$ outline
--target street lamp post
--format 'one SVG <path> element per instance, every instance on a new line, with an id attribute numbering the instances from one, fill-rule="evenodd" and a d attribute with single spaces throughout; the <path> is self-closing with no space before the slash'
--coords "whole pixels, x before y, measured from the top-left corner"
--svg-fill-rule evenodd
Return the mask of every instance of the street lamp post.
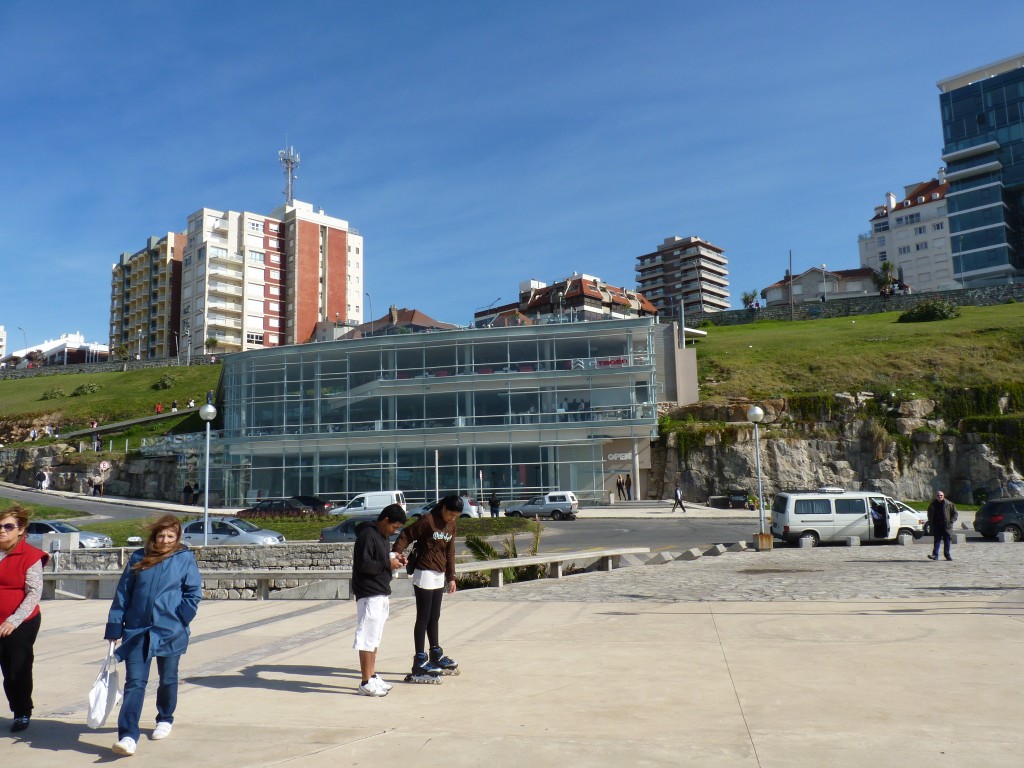
<path id="1" fill-rule="evenodd" d="M 374 322 L 372 307 L 372 298 L 368 292 L 363 292 L 368 301 L 368 305 L 370 318 L 370 329 L 371 335 L 373 330 L 373 320 Z"/>
<path id="2" fill-rule="evenodd" d="M 763 409 L 756 405 L 751 405 L 746 414 L 747 421 L 754 425 L 755 445 L 755 461 L 757 477 L 757 499 L 759 514 L 759 533 L 755 536 L 756 550 L 761 551 L 771 550 L 772 546 L 772 536 L 767 532 L 765 510 L 763 498 L 762 477 L 760 461 L 759 436 L 759 425 L 765 415 Z"/>
<path id="3" fill-rule="evenodd" d="M 821 266 L 822 272 L 822 285 L 823 287 L 822 300 L 824 303 L 827 299 L 827 287 L 825 273 L 826 268 L 826 264 L 823 263 Z"/>
<path id="4" fill-rule="evenodd" d="M 24 348 L 27 355 L 28 348 L 27 339 L 27 335 L 22 326 L 18 326 L 18 330 L 22 331 L 23 336 Z"/>
<path id="5" fill-rule="evenodd" d="M 217 417 L 217 410 L 211 401 L 212 397 L 208 394 L 206 403 L 199 410 L 199 415 L 205 422 L 206 441 L 205 448 L 204 495 L 204 536 L 203 543 L 205 547 L 208 543 L 209 523 L 210 442 L 211 421 Z"/>

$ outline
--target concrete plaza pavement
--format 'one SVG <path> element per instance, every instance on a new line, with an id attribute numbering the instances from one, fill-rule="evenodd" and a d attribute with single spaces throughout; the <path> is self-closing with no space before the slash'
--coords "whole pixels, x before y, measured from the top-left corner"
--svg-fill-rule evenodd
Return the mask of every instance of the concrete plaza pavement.
<path id="1" fill-rule="evenodd" d="M 193 627 L 193 644 L 184 659 L 175 732 L 163 742 L 149 741 L 155 709 L 152 691 L 147 697 L 142 741 L 134 758 L 116 758 L 110 751 L 117 727 L 86 728 L 84 700 L 106 646 L 101 639 L 107 605 L 99 601 L 46 602 L 36 652 L 36 708 L 30 730 L 11 736 L 0 719 L 0 755 L 19 768 L 84 766 L 121 759 L 140 765 L 239 766 L 387 765 L 444 766 L 771 766 L 1018 766 L 1024 754 L 1024 736 L 1014 717 L 1024 687 L 1024 597 L 1020 545 L 971 542 L 954 548 L 954 563 L 927 561 L 925 546 L 829 547 L 748 552 L 464 592 L 445 598 L 441 629 L 446 651 L 461 662 L 463 673 L 435 686 L 401 684 L 410 662 L 414 606 L 406 599 L 394 599 L 377 666 L 396 688 L 381 700 L 357 696 L 358 668 L 351 646 L 356 607 L 352 602 L 206 601 Z"/>

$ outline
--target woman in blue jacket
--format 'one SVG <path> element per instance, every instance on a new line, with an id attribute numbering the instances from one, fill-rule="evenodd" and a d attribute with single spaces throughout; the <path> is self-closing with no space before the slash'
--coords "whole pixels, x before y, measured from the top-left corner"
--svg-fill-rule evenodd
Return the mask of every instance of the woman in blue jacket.
<path id="1" fill-rule="evenodd" d="M 122 641 L 115 655 L 126 663 L 124 696 L 118 721 L 118 740 L 113 746 L 113 752 L 123 755 L 134 755 L 140 735 L 139 723 L 152 660 L 156 658 L 159 677 L 156 726 L 150 737 L 154 740 L 164 739 L 171 733 L 174 711 L 176 706 L 179 658 L 187 649 L 190 624 L 196 614 L 202 594 L 202 581 L 193 553 L 181 543 L 181 523 L 174 515 L 165 515 L 153 524 L 145 547 L 132 554 L 120 579 L 108 616 L 105 638 L 111 642 Z"/>

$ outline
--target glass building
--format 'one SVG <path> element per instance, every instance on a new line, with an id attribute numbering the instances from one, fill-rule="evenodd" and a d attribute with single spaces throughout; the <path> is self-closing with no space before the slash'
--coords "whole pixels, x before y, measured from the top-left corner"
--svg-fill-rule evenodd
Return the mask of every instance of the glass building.
<path id="1" fill-rule="evenodd" d="M 946 196 L 954 274 L 962 286 L 969 287 L 1007 283 L 1024 276 L 1021 233 L 1024 220 L 1024 55 L 1020 55 L 938 82 L 944 137 L 943 161 L 947 164 L 946 181 L 950 184 Z"/>
<path id="2" fill-rule="evenodd" d="M 218 438 L 211 488 L 228 505 L 240 505 L 256 499 L 311 494 L 339 501 L 369 490 L 403 490 L 409 500 L 431 500 L 438 494 L 465 491 L 486 497 L 493 491 L 506 500 L 554 489 L 573 490 L 584 502 L 606 502 L 618 474 L 632 473 L 637 498 L 643 493 L 651 438 L 656 435 L 658 402 L 687 403 L 696 399 L 695 351 L 679 348 L 677 326 L 646 317 L 620 320 L 400 334 L 242 352 L 225 358 L 221 384 L 223 429 Z"/>

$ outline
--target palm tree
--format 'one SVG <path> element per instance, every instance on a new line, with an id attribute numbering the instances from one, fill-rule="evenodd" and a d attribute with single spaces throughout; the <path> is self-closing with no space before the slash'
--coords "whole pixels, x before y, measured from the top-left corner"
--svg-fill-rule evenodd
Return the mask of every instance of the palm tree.
<path id="1" fill-rule="evenodd" d="M 881 296 L 890 296 L 893 292 L 893 287 L 898 281 L 896 275 L 896 267 L 894 263 L 888 260 L 881 263 L 880 268 L 873 276 L 873 280 L 878 288 Z"/>
<path id="2" fill-rule="evenodd" d="M 758 292 L 755 290 L 751 291 L 747 291 L 742 293 L 742 301 L 744 307 L 752 307 L 758 298 Z"/>

